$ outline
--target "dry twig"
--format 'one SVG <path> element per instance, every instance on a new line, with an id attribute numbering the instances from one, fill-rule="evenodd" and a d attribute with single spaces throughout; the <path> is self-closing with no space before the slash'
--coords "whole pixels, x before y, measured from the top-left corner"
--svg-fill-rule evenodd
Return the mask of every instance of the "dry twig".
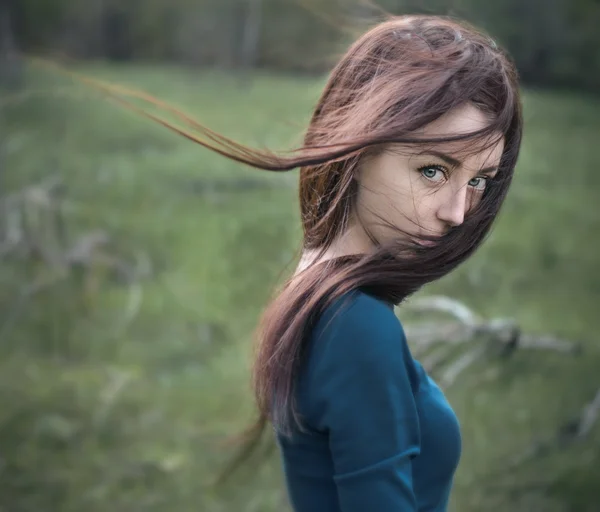
<path id="1" fill-rule="evenodd" d="M 419 314 L 439 313 L 449 315 L 452 320 L 422 322 L 417 324 L 407 324 L 405 328 L 407 336 L 411 343 L 415 355 L 423 358 L 423 366 L 429 371 L 436 371 L 446 366 L 440 379 L 441 385 L 447 388 L 454 384 L 461 373 L 477 361 L 487 356 L 508 355 L 517 348 L 551 350 L 567 353 L 573 353 L 580 350 L 580 344 L 547 335 L 539 335 L 525 334 L 513 319 L 500 318 L 484 319 L 460 301 L 444 296 L 430 296 L 406 303 L 406 309 Z M 453 347 L 473 344 L 477 345 L 455 357 Z M 435 352 L 428 354 L 435 347 Z"/>

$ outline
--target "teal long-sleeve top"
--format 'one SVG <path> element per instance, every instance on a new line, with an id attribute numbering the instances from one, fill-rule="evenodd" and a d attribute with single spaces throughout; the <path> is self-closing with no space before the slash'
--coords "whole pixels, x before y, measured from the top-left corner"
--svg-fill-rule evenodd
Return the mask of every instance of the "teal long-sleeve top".
<path id="1" fill-rule="evenodd" d="M 441 390 L 412 356 L 401 324 L 391 305 L 358 289 L 340 297 L 324 311 L 311 331 L 296 383 L 297 409 L 304 421 L 304 430 L 295 429 L 291 437 L 277 433 L 290 502 L 295 512 L 442 512 L 447 510 L 454 473 L 460 457 L 461 441 L 459 425 L 454 413 Z"/>

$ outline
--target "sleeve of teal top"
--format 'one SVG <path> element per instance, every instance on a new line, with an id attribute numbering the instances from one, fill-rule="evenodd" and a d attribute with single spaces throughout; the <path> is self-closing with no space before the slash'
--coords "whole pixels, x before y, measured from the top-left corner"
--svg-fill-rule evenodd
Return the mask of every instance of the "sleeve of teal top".
<path id="1" fill-rule="evenodd" d="M 419 451 L 419 426 L 416 405 L 407 370 L 409 353 L 401 324 L 392 310 L 373 298 L 360 296 L 348 307 L 338 312 L 317 341 L 318 354 L 314 361 L 311 382 L 311 395 L 314 399 L 315 424 L 328 433 L 341 511 L 346 512 L 410 512 L 418 510 L 413 490 L 411 460 Z"/>

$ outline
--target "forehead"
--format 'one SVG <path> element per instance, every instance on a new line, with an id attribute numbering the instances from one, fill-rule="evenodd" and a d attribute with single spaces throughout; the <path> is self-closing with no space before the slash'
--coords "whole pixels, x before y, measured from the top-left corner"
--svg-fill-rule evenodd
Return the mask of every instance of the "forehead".
<path id="1" fill-rule="evenodd" d="M 430 149 L 448 154 L 464 162 L 471 162 L 475 165 L 497 165 L 504 149 L 504 137 L 499 133 L 487 140 L 468 140 L 439 143 L 424 143 L 418 147 L 412 149 L 411 153 L 417 153 L 426 152 Z M 471 104 L 465 104 L 448 112 L 433 122 L 416 131 L 415 135 L 426 138 L 433 137 L 454 136 L 468 133 L 483 129 L 488 125 L 489 119 L 481 110 Z"/>

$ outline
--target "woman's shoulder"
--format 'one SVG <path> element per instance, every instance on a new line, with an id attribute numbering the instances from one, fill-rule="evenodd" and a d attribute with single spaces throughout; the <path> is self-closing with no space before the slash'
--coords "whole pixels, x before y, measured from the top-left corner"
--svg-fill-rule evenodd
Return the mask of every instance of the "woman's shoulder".
<path id="1" fill-rule="evenodd" d="M 402 325 L 391 304 L 359 289 L 355 289 L 338 297 L 324 309 L 316 326 L 317 335 L 330 334 L 340 329 L 353 331 L 367 329 L 370 333 L 383 332 L 389 330 L 402 331 Z"/>
<path id="2" fill-rule="evenodd" d="M 395 313 L 392 305 L 361 290 L 353 290 L 337 298 L 325 309 L 316 325 L 312 336 L 315 347 L 320 356 L 325 358 L 334 357 L 339 360 L 358 359 L 363 366 L 371 361 L 377 361 L 379 368 L 381 359 L 389 359 L 392 352 L 405 357 L 409 356 L 403 327 Z"/>

